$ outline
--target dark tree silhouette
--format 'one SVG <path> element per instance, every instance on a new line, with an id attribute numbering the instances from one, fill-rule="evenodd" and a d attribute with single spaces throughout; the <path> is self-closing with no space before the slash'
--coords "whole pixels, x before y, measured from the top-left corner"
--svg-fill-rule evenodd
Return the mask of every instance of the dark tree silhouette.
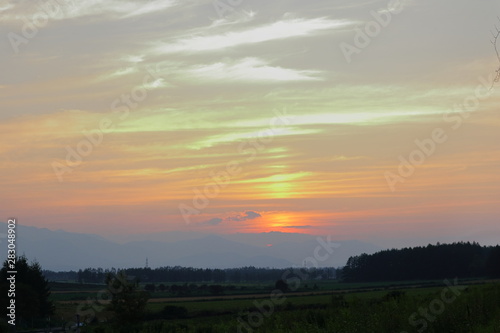
<path id="1" fill-rule="evenodd" d="M 487 265 L 488 272 L 487 272 L 490 277 L 499 278 L 500 278 L 500 246 L 495 246 L 497 247 L 492 248 L 488 258 Z"/>
<path id="2" fill-rule="evenodd" d="M 147 268 L 129 268 L 124 270 L 127 275 L 141 277 L 141 280 L 150 283 L 160 283 L 201 282 L 205 283 L 210 282 L 215 284 L 233 282 L 264 282 L 275 281 L 283 276 L 287 271 L 294 268 L 257 268 L 252 266 L 247 267 L 220 269 L 197 268 L 174 266 L 166 266 L 153 269 Z M 88 268 L 75 272 L 47 272 L 47 275 L 53 280 L 59 279 L 63 280 L 68 278 L 75 279 L 82 283 L 104 283 L 106 275 L 110 273 L 117 274 L 115 269 Z M 302 268 L 303 272 L 312 280 L 321 279 L 329 279 L 335 275 L 335 269 L 326 267 L 310 269 Z M 179 288 L 174 292 L 188 292 L 181 286 L 176 286 Z"/>
<path id="3" fill-rule="evenodd" d="M 275 289 L 277 289 L 283 292 L 283 293 L 288 291 L 289 290 L 289 286 L 288 285 L 283 279 L 280 279 L 276 281 L 275 285 Z"/>
<path id="4" fill-rule="evenodd" d="M 428 280 L 458 277 L 463 278 L 472 278 L 497 275 L 500 264 L 500 258 L 497 247 L 482 247 L 477 243 L 462 242 L 458 243 L 430 245 L 423 247 L 396 249 L 381 251 L 371 255 L 363 254 L 358 256 L 350 257 L 341 273 L 342 280 L 346 282 L 398 281 L 407 280 Z"/>
<path id="5" fill-rule="evenodd" d="M 500 62 L 500 48 L 499 44 L 500 34 L 500 28 L 496 26 L 495 25 L 495 29 L 494 33 L 492 30 L 492 34 L 493 38 L 491 41 L 495 50 L 498 61 Z M 494 88 L 495 83 L 496 83 L 500 81 L 500 64 L 499 66 L 496 70 L 496 75 L 492 83 L 490 90 Z M 500 22 L 500 16 L 498 19 L 499 19 Z"/>
<path id="6" fill-rule="evenodd" d="M 209 288 L 209 292 L 213 295 L 219 295 L 223 294 L 224 290 L 223 286 L 219 285 L 210 285 Z"/>
<path id="7" fill-rule="evenodd" d="M 151 283 L 152 284 L 147 284 L 144 286 L 144 290 L 146 290 L 146 291 L 154 293 L 155 292 L 157 288 L 156 288 L 155 284 Z"/>
<path id="8" fill-rule="evenodd" d="M 126 327 L 127 325 L 139 323 L 145 316 L 146 305 L 150 295 L 146 292 L 139 289 L 139 280 L 130 280 L 124 272 L 119 272 L 116 274 L 108 274 L 106 281 L 111 298 L 109 309 L 114 312 L 118 326 Z"/>
<path id="9" fill-rule="evenodd" d="M 167 319 L 169 320 L 174 319 L 185 318 L 188 316 L 188 312 L 186 308 L 184 307 L 168 305 L 164 307 L 160 313 L 160 317 L 163 319 Z"/>
<path id="10" fill-rule="evenodd" d="M 54 306 L 50 300 L 50 290 L 48 282 L 42 273 L 41 266 L 36 262 L 28 263 L 26 256 L 22 256 L 17 259 L 15 268 L 17 272 L 16 277 L 15 290 L 15 294 L 17 321 L 24 321 L 48 317 L 54 313 Z M 7 278 L 10 274 L 6 273 L 9 271 L 7 260 L 0 271 L 0 282 L 1 306 L 5 309 L 8 305 L 9 299 L 6 297 L 9 286 L 7 282 Z"/>

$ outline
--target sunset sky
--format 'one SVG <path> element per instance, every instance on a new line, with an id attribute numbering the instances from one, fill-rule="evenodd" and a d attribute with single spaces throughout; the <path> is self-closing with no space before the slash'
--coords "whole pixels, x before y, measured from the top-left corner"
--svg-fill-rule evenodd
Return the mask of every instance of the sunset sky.
<path id="1" fill-rule="evenodd" d="M 441 0 L 361 1 L 344 0 L 286 1 L 124 0 L 44 1 L 18 0 L 0 3 L 0 221 L 16 216 L 21 224 L 102 235 L 142 233 L 179 230 L 221 234 L 276 231 L 328 235 L 335 239 L 359 239 L 366 240 L 451 238 L 487 242 L 500 237 L 500 140 L 499 85 L 488 91 L 500 62 L 490 41 L 500 14 L 500 1 Z"/>

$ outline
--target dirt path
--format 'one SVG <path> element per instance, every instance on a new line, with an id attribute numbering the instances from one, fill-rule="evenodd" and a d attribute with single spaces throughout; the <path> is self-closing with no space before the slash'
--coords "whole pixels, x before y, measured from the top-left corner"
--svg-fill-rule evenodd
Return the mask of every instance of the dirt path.
<path id="1" fill-rule="evenodd" d="M 183 297 L 175 297 L 155 298 L 151 298 L 147 301 L 150 303 L 183 302 L 206 301 L 228 300 L 245 299 L 259 299 L 272 297 L 270 291 L 269 293 L 255 294 L 241 294 L 231 295 L 209 296 Z M 335 292 L 345 292 L 343 291 L 324 291 L 306 292 L 287 293 L 286 296 L 290 297 L 297 296 L 323 295 L 331 294 Z M 58 301 L 58 303 L 65 304 L 77 303 L 82 302 L 86 302 L 86 300 L 71 300 L 67 301 Z M 102 300 L 98 303 L 104 304 L 108 304 L 110 302 Z"/>
<path id="2" fill-rule="evenodd" d="M 152 303 L 167 302 L 171 302 L 194 301 L 211 301 L 222 300 L 245 299 L 258 299 L 267 298 L 271 297 L 271 293 L 266 293 L 262 294 L 242 294 L 232 295 L 210 296 L 184 297 L 157 298 L 152 298 L 148 301 Z M 314 292 L 307 292 L 287 293 L 286 296 L 304 296 L 313 295 L 330 294 L 335 291 L 318 291 Z"/>
<path id="3" fill-rule="evenodd" d="M 60 291 L 51 291 L 51 294 L 67 294 L 84 293 L 97 293 L 102 290 L 104 290 L 107 288 L 103 287 L 103 289 L 93 290 L 80 290 L 66 291 L 68 290 Z"/>

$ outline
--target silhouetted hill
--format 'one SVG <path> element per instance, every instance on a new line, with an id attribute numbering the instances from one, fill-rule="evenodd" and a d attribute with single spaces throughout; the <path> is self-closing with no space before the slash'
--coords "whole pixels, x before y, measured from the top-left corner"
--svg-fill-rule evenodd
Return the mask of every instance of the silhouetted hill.
<path id="1" fill-rule="evenodd" d="M 315 250 L 320 244 L 317 236 L 303 234 L 274 232 L 219 235 L 179 232 L 148 234 L 127 237 L 119 242 L 110 240 L 97 235 L 76 233 L 25 226 L 20 224 L 16 228 L 18 252 L 38 261 L 44 269 L 56 271 L 76 270 L 88 267 L 118 268 L 143 267 L 148 257 L 150 267 L 175 266 L 205 268 L 227 268 L 251 266 L 284 268 L 303 265 L 306 258 L 314 256 Z M 371 244 L 358 241 L 337 241 L 338 245 L 326 260 L 317 262 L 319 267 L 342 267 L 350 256 L 362 253 L 373 253 L 381 249 Z M 0 223 L 0 243 L 4 240 L 1 234 L 7 231 L 6 223 Z M 325 249 L 319 254 L 324 255 Z"/>

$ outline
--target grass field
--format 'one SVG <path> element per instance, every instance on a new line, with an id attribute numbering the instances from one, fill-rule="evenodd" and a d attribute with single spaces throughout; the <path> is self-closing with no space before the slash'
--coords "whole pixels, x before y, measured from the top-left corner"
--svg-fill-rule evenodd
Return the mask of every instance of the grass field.
<path id="1" fill-rule="evenodd" d="M 500 282 L 474 280 L 460 282 L 468 287 L 460 287 L 459 295 L 454 295 L 443 281 L 426 281 L 343 284 L 336 281 L 315 281 L 317 288 L 303 288 L 284 294 L 278 300 L 271 297 L 272 284 L 238 284 L 245 287 L 242 291 L 237 288 L 226 294 L 215 296 L 202 295 L 170 296 L 166 293 L 153 293 L 147 307 L 147 320 L 136 328 L 128 327 L 122 332 L 185 332 L 269 332 L 345 332 L 379 333 L 388 332 L 455 332 L 500 333 Z M 75 321 L 75 312 L 80 312 L 83 319 L 93 320 L 82 332 L 106 333 L 121 332 L 113 322 L 113 314 L 106 309 L 106 300 L 96 301 L 105 285 L 66 285 L 58 283 L 52 285 L 53 291 L 52 297 L 56 306 L 57 320 L 64 322 Z M 167 306 L 167 317 L 158 316 Z"/>

